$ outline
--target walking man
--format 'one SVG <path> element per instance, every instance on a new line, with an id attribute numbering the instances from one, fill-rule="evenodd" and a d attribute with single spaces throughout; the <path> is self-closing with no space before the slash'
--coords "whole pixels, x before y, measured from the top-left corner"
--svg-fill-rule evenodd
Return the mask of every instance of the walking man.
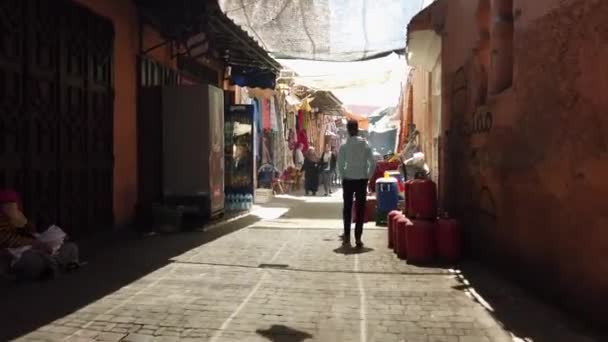
<path id="1" fill-rule="evenodd" d="M 342 181 L 344 206 L 343 211 L 344 228 L 343 245 L 350 245 L 353 195 L 356 197 L 356 213 L 355 232 L 356 246 L 360 249 L 363 245 L 361 238 L 363 230 L 363 225 L 368 181 L 371 177 L 374 171 L 375 163 L 371 149 L 366 141 L 362 138 L 358 136 L 358 121 L 350 120 L 347 125 L 349 136 L 345 144 L 341 146 L 338 155 L 338 168 Z"/>

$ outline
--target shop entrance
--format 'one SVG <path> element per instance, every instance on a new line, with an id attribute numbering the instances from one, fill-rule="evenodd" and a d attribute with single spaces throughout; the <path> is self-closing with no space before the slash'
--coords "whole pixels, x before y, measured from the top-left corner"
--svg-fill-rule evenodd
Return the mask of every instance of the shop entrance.
<path id="1" fill-rule="evenodd" d="M 14 188 L 22 194 L 27 215 L 40 226 L 56 223 L 73 235 L 82 235 L 88 232 L 111 227 L 113 220 L 113 56 L 114 29 L 111 22 L 69 1 L 23 0 L 0 0 L 0 187 Z"/>

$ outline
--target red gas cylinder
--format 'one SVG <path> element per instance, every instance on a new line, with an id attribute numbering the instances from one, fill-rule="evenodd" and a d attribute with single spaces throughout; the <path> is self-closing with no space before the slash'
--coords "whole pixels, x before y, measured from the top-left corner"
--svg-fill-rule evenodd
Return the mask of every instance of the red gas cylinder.
<path id="1" fill-rule="evenodd" d="M 409 228 L 412 226 L 412 222 L 404 216 L 400 216 L 396 223 L 396 237 L 395 242 L 396 252 L 397 256 L 401 259 L 406 259 L 408 255 L 408 249 L 407 236 Z"/>
<path id="2" fill-rule="evenodd" d="M 394 252 L 396 253 L 397 251 L 397 245 L 396 247 L 397 241 L 397 222 L 400 218 L 404 218 L 406 217 L 402 214 L 401 214 L 394 216 L 392 220 L 392 228 L 393 226 L 392 233 L 392 239 L 393 243 L 392 247 Z"/>
<path id="3" fill-rule="evenodd" d="M 437 214 L 437 194 L 436 185 L 432 180 L 424 179 L 416 179 L 408 186 L 408 195 L 409 209 L 408 211 L 409 217 L 420 219 L 435 219 Z"/>
<path id="4" fill-rule="evenodd" d="M 436 228 L 436 224 L 435 222 L 416 219 L 417 220 L 412 220 L 412 226 L 408 227 L 406 234 L 407 251 L 408 259 L 408 263 L 421 264 L 428 264 L 434 262 L 435 250 L 435 245 L 434 236 Z"/>
<path id="5" fill-rule="evenodd" d="M 461 256 L 461 234 L 460 227 L 457 220 L 445 217 L 443 218 L 439 218 L 437 222 L 437 228 L 435 236 L 437 253 L 437 256 L 440 261 L 453 263 L 458 261 Z"/>
<path id="6" fill-rule="evenodd" d="M 374 216 L 376 207 L 376 198 L 373 196 L 368 196 L 366 200 L 365 208 L 364 223 L 374 220 Z M 353 201 L 352 212 L 352 222 L 356 222 L 357 215 L 356 212 L 356 200 Z"/>
<path id="7" fill-rule="evenodd" d="M 388 227 L 387 231 L 388 237 L 388 248 L 392 248 L 393 246 L 393 232 L 394 226 L 393 228 L 392 222 L 393 218 L 398 215 L 401 215 L 401 212 L 397 210 L 393 210 L 387 215 L 387 219 Z"/>
<path id="8" fill-rule="evenodd" d="M 405 182 L 404 186 L 405 206 L 403 211 L 404 215 L 409 216 L 410 208 L 410 194 L 409 190 L 411 185 L 413 182 L 413 180 L 409 180 Z"/>

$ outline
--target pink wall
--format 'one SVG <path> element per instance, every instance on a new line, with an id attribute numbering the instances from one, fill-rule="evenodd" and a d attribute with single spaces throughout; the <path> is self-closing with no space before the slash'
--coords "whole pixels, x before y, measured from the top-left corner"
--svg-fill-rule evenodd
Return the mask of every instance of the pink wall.
<path id="1" fill-rule="evenodd" d="M 474 55 L 479 37 L 475 28 L 477 0 L 449 0 L 443 47 L 445 129 L 450 129 L 447 139 L 450 192 L 449 206 L 461 215 L 467 227 L 471 250 L 513 270 L 522 280 L 551 297 L 594 320 L 608 322 L 608 308 L 597 303 L 608 303 L 608 176 L 608 97 L 605 93 L 608 88 L 608 21 L 608 2 L 583 0 L 518 0 L 514 1 L 515 17 L 513 86 L 499 94 L 488 98 L 487 102 L 480 110 L 474 99 L 484 76 Z M 477 123 L 481 124 L 474 133 L 469 130 Z M 463 84 L 466 91 L 456 91 Z"/>

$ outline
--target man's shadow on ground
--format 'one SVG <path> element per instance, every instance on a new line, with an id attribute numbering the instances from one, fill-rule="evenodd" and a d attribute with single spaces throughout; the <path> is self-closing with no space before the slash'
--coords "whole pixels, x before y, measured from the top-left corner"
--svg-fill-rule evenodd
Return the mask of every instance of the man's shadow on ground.
<path id="1" fill-rule="evenodd" d="M 373 248 L 363 247 L 359 248 L 350 246 L 346 245 L 348 246 L 341 246 L 333 250 L 335 252 L 333 253 L 348 255 L 358 254 L 362 254 L 374 251 L 374 249 Z"/>
<path id="2" fill-rule="evenodd" d="M 354 247 L 349 244 L 345 245 L 342 245 L 339 247 L 333 250 L 334 253 L 348 255 L 358 254 L 362 254 L 374 251 L 374 249 L 363 246 L 364 247 Z M 338 237 L 340 242 L 343 242 L 343 235 L 339 235 Z"/>
<path id="3" fill-rule="evenodd" d="M 274 325 L 269 329 L 263 330 L 259 329 L 255 331 L 257 334 L 266 338 L 273 342 L 286 341 L 297 342 L 302 341 L 313 338 L 311 334 L 288 327 L 284 325 Z"/>

